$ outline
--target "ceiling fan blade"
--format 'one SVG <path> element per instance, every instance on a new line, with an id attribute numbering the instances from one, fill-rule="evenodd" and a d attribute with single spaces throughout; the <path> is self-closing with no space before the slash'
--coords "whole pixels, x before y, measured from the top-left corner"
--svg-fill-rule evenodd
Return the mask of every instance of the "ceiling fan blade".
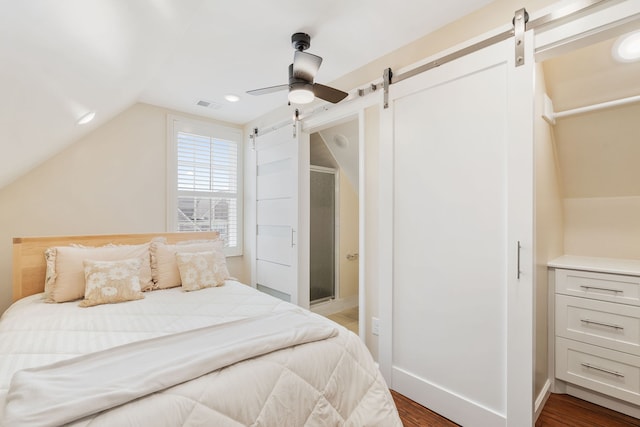
<path id="1" fill-rule="evenodd" d="M 316 83 L 313 86 L 313 91 L 316 97 L 317 97 L 332 103 L 337 103 L 339 102 L 348 96 L 348 93 L 342 91 L 331 87 Z"/>
<path id="2" fill-rule="evenodd" d="M 288 89 L 289 85 L 287 84 L 283 84 L 285 85 L 281 85 L 275 86 L 262 88 L 253 90 L 247 91 L 247 94 L 256 95 L 254 96 L 261 95 L 272 93 L 279 91 Z"/>
<path id="3" fill-rule="evenodd" d="M 296 51 L 294 55 L 293 68 L 293 77 L 296 78 L 305 80 L 312 83 L 322 62 L 322 58 L 318 56 L 306 52 Z"/>

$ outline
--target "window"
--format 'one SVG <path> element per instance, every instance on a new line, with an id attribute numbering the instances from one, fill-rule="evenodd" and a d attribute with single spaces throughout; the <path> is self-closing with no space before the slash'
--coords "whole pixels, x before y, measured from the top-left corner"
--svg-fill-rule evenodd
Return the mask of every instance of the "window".
<path id="1" fill-rule="evenodd" d="M 175 231 L 218 231 L 225 244 L 226 255 L 242 255 L 242 197 L 241 164 L 241 130 L 205 122 L 196 121 L 169 115 L 168 124 L 169 131 L 168 170 L 168 228 Z"/>

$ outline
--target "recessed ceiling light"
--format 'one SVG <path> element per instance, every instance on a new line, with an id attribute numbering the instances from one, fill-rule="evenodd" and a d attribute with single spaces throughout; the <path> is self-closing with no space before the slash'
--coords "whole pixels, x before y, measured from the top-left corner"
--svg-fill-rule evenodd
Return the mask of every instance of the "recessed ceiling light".
<path id="1" fill-rule="evenodd" d="M 640 60 L 640 31 L 637 31 L 621 36 L 614 44 L 612 53 L 615 59 L 621 62 L 631 62 Z"/>
<path id="2" fill-rule="evenodd" d="M 82 116 L 77 120 L 77 124 L 80 125 L 86 124 L 90 122 L 94 119 L 96 113 L 94 111 L 90 111 L 88 112 Z"/>
<path id="3" fill-rule="evenodd" d="M 238 102 L 240 99 L 240 97 L 234 94 L 228 94 L 223 97 L 229 102 Z"/>

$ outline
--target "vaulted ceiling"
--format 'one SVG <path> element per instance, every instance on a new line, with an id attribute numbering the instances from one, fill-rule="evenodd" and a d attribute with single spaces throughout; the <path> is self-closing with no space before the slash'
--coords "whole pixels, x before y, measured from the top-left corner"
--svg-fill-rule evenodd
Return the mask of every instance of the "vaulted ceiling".
<path id="1" fill-rule="evenodd" d="M 143 102 L 239 124 L 243 124 L 286 103 L 286 91 L 256 98 L 245 94 L 247 90 L 286 83 L 288 66 L 292 59 L 291 33 L 301 31 L 312 36 L 309 52 L 325 58 L 315 81 L 326 84 L 487 4 L 491 0 L 399 0 L 391 3 L 383 0 L 324 0 L 320 1 L 276 0 L 231 1 L 227 0 L 0 0 L 0 143 L 0 188 L 135 103 Z M 96 111 L 95 121 L 83 126 L 76 125 L 77 120 L 89 111 Z M 232 104 L 224 100 L 225 94 L 237 94 L 241 101 Z M 199 100 L 211 102 L 208 108 L 196 106 Z"/>

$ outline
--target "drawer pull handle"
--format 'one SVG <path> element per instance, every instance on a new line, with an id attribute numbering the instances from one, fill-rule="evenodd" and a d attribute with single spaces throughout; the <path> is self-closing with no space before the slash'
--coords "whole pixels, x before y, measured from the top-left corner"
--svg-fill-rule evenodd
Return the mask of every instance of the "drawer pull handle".
<path id="1" fill-rule="evenodd" d="M 580 319 L 581 322 L 588 324 L 593 324 L 606 327 L 612 328 L 618 330 L 624 330 L 624 327 L 619 325 L 601 322 L 588 319 Z"/>
<path id="2" fill-rule="evenodd" d="M 598 287 L 591 286 L 585 285 L 580 285 L 580 287 L 585 289 L 585 291 L 587 291 L 591 289 L 596 290 L 606 291 L 611 292 L 618 294 L 619 293 L 623 293 L 623 291 L 621 290 L 613 289 Z"/>
<path id="3" fill-rule="evenodd" d="M 617 377 L 624 378 L 624 375 L 619 372 L 599 367 L 592 365 L 588 363 L 582 363 L 580 364 L 586 368 L 595 370 L 613 375 Z"/>

